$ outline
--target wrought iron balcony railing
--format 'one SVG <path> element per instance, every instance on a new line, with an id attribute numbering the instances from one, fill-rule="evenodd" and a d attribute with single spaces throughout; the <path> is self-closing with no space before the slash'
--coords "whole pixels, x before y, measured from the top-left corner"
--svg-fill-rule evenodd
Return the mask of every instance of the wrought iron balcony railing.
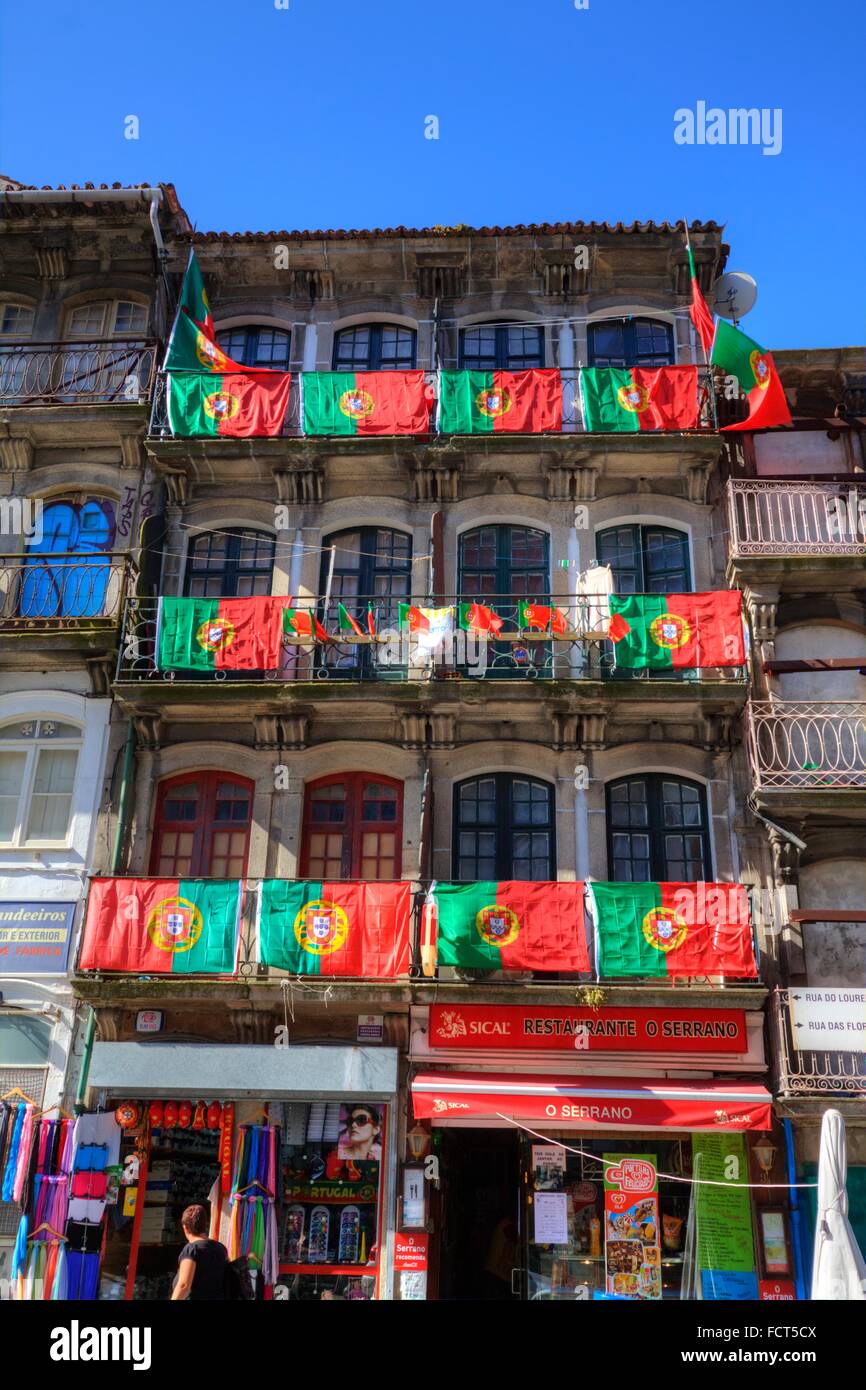
<path id="1" fill-rule="evenodd" d="M 155 341 L 114 339 L 63 343 L 55 342 L 0 345 L 0 406 L 38 405 L 59 406 L 101 403 L 135 404 L 149 400 L 155 375 L 158 346 Z"/>
<path id="2" fill-rule="evenodd" d="M 813 703 L 809 702 L 751 701 L 747 708 L 748 741 L 755 790 L 785 789 L 789 790 L 866 789 L 866 703 L 854 702 Z"/>
<path id="3" fill-rule="evenodd" d="M 579 369 L 561 371 L 562 383 L 562 433 L 585 433 L 585 427 L 580 392 Z M 699 416 L 697 429 L 701 432 L 714 432 L 717 428 L 716 405 L 717 401 L 711 368 L 697 367 Z M 170 437 L 170 432 L 166 395 L 166 374 L 159 371 L 154 387 L 150 424 L 150 437 Z M 300 376 L 293 371 L 287 411 L 281 432 L 282 437 L 303 436 L 301 405 Z M 435 394 L 437 390 L 437 372 L 430 371 L 425 374 L 428 385 Z M 430 415 L 431 435 L 422 438 L 438 437 L 436 430 L 436 405 Z"/>
<path id="4" fill-rule="evenodd" d="M 710 678 L 741 682 L 746 674 L 743 667 L 686 670 L 634 671 L 617 668 L 614 644 L 605 638 L 609 620 L 604 600 L 564 601 L 539 594 L 522 599 L 485 594 L 443 597 L 434 606 L 431 598 L 402 595 L 302 600 L 301 612 L 318 620 L 327 635 L 325 641 L 293 636 L 285 639 L 278 669 L 263 671 L 161 669 L 159 653 L 159 604 L 157 599 L 130 598 L 127 604 L 117 672 L 117 681 L 184 682 L 246 681 L 261 682 L 492 680 L 627 680 L 635 684 L 662 681 L 685 683 Z M 465 630 L 460 624 L 461 604 L 482 603 L 503 623 L 499 633 Z M 522 601 L 555 609 L 560 630 L 554 632 L 521 626 Z M 400 624 L 399 605 L 410 605 L 432 614 L 430 631 L 411 630 L 407 622 Z M 361 633 L 338 631 L 338 603 L 344 602 Z M 374 636 L 368 632 L 368 604 L 373 616 Z"/>
<path id="5" fill-rule="evenodd" d="M 799 1050 L 796 1044 L 791 1014 L 790 989 L 776 989 L 771 997 L 769 1012 L 777 1092 L 792 1097 L 825 1097 L 829 1095 L 860 1097 L 866 1096 L 866 1055 L 856 1052 Z"/>
<path id="6" fill-rule="evenodd" d="M 0 556 L 0 632 L 11 633 L 104 629 L 119 625 L 129 576 L 132 572 L 130 558 L 122 553 L 40 553 L 27 556 Z"/>
<path id="7" fill-rule="evenodd" d="M 866 487 L 852 484 L 799 482 L 780 483 L 754 480 L 731 480 L 728 484 L 728 506 L 732 556 L 784 557 L 801 555 L 866 556 Z"/>

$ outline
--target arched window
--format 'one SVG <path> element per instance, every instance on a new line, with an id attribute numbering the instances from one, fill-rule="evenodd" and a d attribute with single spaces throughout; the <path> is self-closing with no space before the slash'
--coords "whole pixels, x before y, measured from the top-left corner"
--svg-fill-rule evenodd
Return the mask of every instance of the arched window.
<path id="1" fill-rule="evenodd" d="M 332 360 L 334 371 L 410 370 L 416 367 L 416 334 L 414 330 L 388 324 L 363 324 L 339 330 L 335 335 Z"/>
<path id="2" fill-rule="evenodd" d="M 491 524 L 465 531 L 460 537 L 459 556 L 459 590 L 462 597 L 497 595 L 505 597 L 537 597 L 549 593 L 549 538 L 546 532 L 529 526 Z"/>
<path id="3" fill-rule="evenodd" d="M 67 842 L 71 818 L 72 802 L 81 741 L 81 730 L 78 726 L 47 717 L 11 722 L 0 727 L 0 844 L 21 847 L 43 844 L 61 845 Z"/>
<path id="4" fill-rule="evenodd" d="M 236 597 L 267 596 L 271 594 L 275 544 L 273 535 L 250 528 L 227 528 L 209 532 L 201 532 L 190 539 L 187 556 L 184 591 L 188 597 Z"/>
<path id="5" fill-rule="evenodd" d="M 289 331 L 268 326 L 251 324 L 236 326 L 220 331 L 218 337 L 219 345 L 230 359 L 248 366 L 288 371 L 290 357 L 291 335 Z"/>
<path id="6" fill-rule="evenodd" d="M 688 882 L 713 880 L 706 795 L 703 785 L 682 778 L 660 774 L 643 774 L 614 781 L 607 785 L 608 874 L 611 880 L 623 882 Z"/>
<path id="7" fill-rule="evenodd" d="M 517 371 L 544 367 L 544 341 L 542 328 L 520 324 L 499 323 L 470 326 L 460 331 L 460 367 L 469 370 L 497 370 Z"/>
<path id="8" fill-rule="evenodd" d="M 687 534 L 681 530 L 660 525 L 625 524 L 599 531 L 597 537 L 597 558 L 600 564 L 611 566 L 614 578 L 614 591 L 619 594 L 646 593 L 688 593 L 692 588 Z"/>
<path id="9" fill-rule="evenodd" d="M 247 867 L 254 783 L 244 778 L 215 771 L 178 775 L 162 783 L 159 790 L 151 855 L 151 874 L 161 877 L 205 876 L 230 879 L 245 877 Z"/>
<path id="10" fill-rule="evenodd" d="M 453 828 L 453 873 L 457 881 L 512 880 L 550 881 L 556 878 L 554 788 L 546 782 L 519 774 L 497 773 L 471 778 L 456 785 L 454 791 Z"/>
<path id="11" fill-rule="evenodd" d="M 650 319 L 627 317 L 596 322 L 588 324 L 588 353 L 590 366 L 603 367 L 656 367 L 674 364 L 674 347 L 672 326 L 666 322 Z"/>
<path id="12" fill-rule="evenodd" d="M 0 340 L 7 342 L 20 342 L 28 340 L 32 334 L 34 324 L 35 310 L 33 306 L 10 303 L 1 303 L 0 308 Z"/>
<path id="13" fill-rule="evenodd" d="M 362 879 L 397 880 L 401 873 L 403 794 L 402 783 L 386 777 L 363 773 L 336 774 L 310 783 L 306 788 L 301 874 L 315 880 Z"/>
<path id="14" fill-rule="evenodd" d="M 67 310 L 65 324 L 65 338 L 90 340 L 114 337 L 123 338 L 140 337 L 147 332 L 148 308 L 144 304 L 122 299 L 109 299 L 92 301 Z"/>

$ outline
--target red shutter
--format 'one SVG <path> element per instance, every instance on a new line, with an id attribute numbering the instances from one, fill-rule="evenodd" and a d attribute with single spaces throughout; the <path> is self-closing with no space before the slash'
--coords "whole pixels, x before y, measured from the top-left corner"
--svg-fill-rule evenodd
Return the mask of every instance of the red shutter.
<path id="1" fill-rule="evenodd" d="M 244 878 L 247 871 L 253 795 L 253 782 L 220 771 L 177 775 L 160 784 L 152 845 L 150 871 L 154 876 L 174 878 L 193 877 Z"/>
<path id="2" fill-rule="evenodd" d="M 401 876 L 403 796 L 402 782 L 365 773 L 334 774 L 307 785 L 305 800 L 301 876 L 315 880 L 344 879 L 371 879 L 398 880 Z"/>

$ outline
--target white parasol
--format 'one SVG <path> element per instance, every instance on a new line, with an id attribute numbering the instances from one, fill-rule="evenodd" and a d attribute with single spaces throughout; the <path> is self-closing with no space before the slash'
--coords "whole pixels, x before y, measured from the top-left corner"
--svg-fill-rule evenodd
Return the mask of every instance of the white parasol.
<path id="1" fill-rule="evenodd" d="M 866 1300 L 866 1267 L 848 1218 L 846 1137 L 844 1120 L 838 1110 L 830 1109 L 825 1112 L 822 1123 L 818 1175 L 817 1210 L 811 1299 L 837 1301 Z"/>

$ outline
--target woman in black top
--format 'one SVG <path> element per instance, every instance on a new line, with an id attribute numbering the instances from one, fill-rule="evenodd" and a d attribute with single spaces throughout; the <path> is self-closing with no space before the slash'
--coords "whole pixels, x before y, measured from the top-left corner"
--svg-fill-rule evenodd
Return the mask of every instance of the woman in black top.
<path id="1" fill-rule="evenodd" d="M 223 1301 L 226 1296 L 225 1281 L 226 1277 L 227 1251 L 222 1243 L 208 1238 L 209 1219 L 207 1209 L 202 1205 L 193 1205 L 186 1208 L 182 1217 L 182 1227 L 187 1243 L 180 1253 L 178 1264 L 179 1268 L 171 1297 L 172 1301 L 186 1300 L 197 1301 Z"/>

